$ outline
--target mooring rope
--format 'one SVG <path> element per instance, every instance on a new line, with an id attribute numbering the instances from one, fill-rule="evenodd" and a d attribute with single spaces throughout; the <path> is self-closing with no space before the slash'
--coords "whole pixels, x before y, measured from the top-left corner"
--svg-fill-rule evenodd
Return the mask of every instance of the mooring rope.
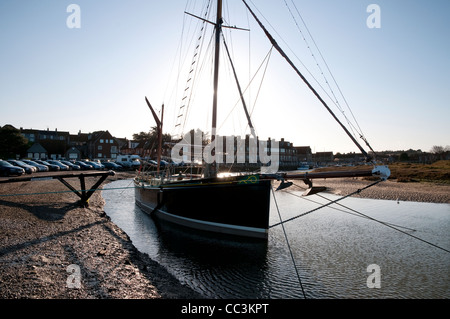
<path id="1" fill-rule="evenodd" d="M 281 222 L 268 227 L 271 228 L 292 220 L 306 215 L 322 208 L 328 206 L 332 204 L 336 204 L 341 206 L 354 212 L 360 216 L 379 223 L 383 225 L 393 229 L 401 233 L 432 246 L 448 253 L 450 253 L 450 250 L 444 248 L 421 238 L 413 235 L 409 233 L 398 228 L 399 227 L 407 229 L 411 231 L 416 231 L 416 230 L 401 226 L 385 222 L 382 221 L 369 216 L 358 211 L 350 208 L 337 202 L 350 196 L 360 193 L 363 190 L 375 185 L 382 181 L 380 180 L 354 192 L 336 200 L 332 200 L 322 195 L 315 194 L 322 198 L 329 201 L 329 202 L 321 206 L 299 215 L 293 217 L 282 222 Z M 297 195 L 287 192 L 289 194 L 299 197 Z M 301 188 L 301 187 L 295 184 L 294 185 Z M 342 210 L 338 211 L 346 212 Z"/>
<path id="2" fill-rule="evenodd" d="M 278 214 L 285 238 L 290 255 L 291 258 L 293 263 L 296 274 L 301 288 L 304 299 L 307 299 L 304 290 L 301 279 L 299 274 L 291 248 L 289 242 L 287 235 L 281 215 L 276 199 L 273 189 L 272 187 L 271 189 Z"/>
<path id="3" fill-rule="evenodd" d="M 8 194 L 0 194 L 0 197 L 4 197 L 21 196 L 43 195 L 52 194 L 69 193 L 73 193 L 73 191 L 71 190 L 67 190 L 65 191 L 60 191 L 42 192 L 28 193 Z M 112 190 L 125 189 L 136 188 L 133 186 L 131 187 L 117 187 L 113 188 L 93 189 L 89 189 L 81 190 L 83 189 L 76 190 L 79 192 L 85 192 L 101 190 L 100 191 L 108 190 Z"/>
<path id="4" fill-rule="evenodd" d="M 373 219 L 372 218 L 364 216 L 364 214 L 354 209 L 344 205 L 340 203 L 336 203 L 336 205 L 343 207 L 345 209 L 341 209 L 336 207 L 329 207 L 332 209 L 348 214 L 362 218 L 371 219 Z M 318 205 L 322 205 L 322 203 L 300 195 L 298 195 L 286 190 L 285 192 L 291 195 L 316 204 Z M 385 222 L 380 221 L 380 222 L 396 227 L 402 228 L 411 231 L 416 231 L 416 229 L 414 229 L 399 225 L 391 223 Z M 318 194 L 314 194 L 328 201 L 331 201 L 331 199 L 325 197 L 325 196 Z M 305 190 L 306 189 L 294 183 L 293 186 L 295 186 L 303 190 Z"/>
<path id="5" fill-rule="evenodd" d="M 313 212 L 338 202 L 344 199 L 359 193 L 364 190 L 373 186 L 381 182 L 383 180 L 379 180 L 366 186 L 351 193 L 347 195 L 322 205 L 322 206 L 318 207 L 306 212 L 290 218 L 275 224 L 274 224 L 268 227 L 272 228 L 283 224 L 287 222 L 291 221 L 309 214 Z"/>
<path id="6" fill-rule="evenodd" d="M 378 220 L 362 213 L 357 211 L 354 212 L 356 212 L 362 216 L 371 220 L 379 223 L 402 233 L 418 240 L 430 245 L 434 247 L 442 250 L 448 253 L 450 253 L 450 250 L 448 250 L 444 248 L 430 242 L 418 237 L 411 234 L 402 230 L 397 228 L 399 226 L 395 226 L 391 224 Z M 331 201 L 331 200 L 325 197 L 321 196 L 323 198 L 327 200 Z"/>

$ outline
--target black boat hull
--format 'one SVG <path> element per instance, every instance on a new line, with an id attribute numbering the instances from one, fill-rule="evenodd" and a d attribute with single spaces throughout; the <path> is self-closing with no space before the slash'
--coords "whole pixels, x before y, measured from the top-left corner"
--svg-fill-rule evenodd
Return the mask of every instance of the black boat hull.
<path id="1" fill-rule="evenodd" d="M 231 179 L 218 179 L 170 183 L 159 186 L 147 186 L 139 182 L 135 182 L 135 197 L 136 203 L 142 210 L 159 218 L 192 228 L 226 234 L 260 238 L 267 238 L 268 234 L 270 206 L 270 198 L 271 182 L 267 180 L 230 178 Z"/>

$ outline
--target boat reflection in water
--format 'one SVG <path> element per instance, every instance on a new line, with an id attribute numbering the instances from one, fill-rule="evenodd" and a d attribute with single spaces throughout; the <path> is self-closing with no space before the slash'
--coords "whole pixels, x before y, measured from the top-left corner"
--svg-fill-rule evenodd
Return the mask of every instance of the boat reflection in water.
<path id="1" fill-rule="evenodd" d="M 183 263 L 183 267 L 168 270 L 175 271 L 174 275 L 181 281 L 186 280 L 186 284 L 192 287 L 209 297 L 218 298 L 217 291 L 221 291 L 220 295 L 224 294 L 230 298 L 238 296 L 252 296 L 252 298 L 268 298 L 264 286 L 268 281 L 267 272 L 263 271 L 267 264 L 267 242 L 250 238 L 237 240 L 236 236 L 220 235 L 205 231 L 200 231 L 191 229 L 159 219 L 154 219 L 161 251 L 170 254 L 170 258 L 181 259 L 175 264 Z M 188 279 L 195 278 L 195 280 Z"/>

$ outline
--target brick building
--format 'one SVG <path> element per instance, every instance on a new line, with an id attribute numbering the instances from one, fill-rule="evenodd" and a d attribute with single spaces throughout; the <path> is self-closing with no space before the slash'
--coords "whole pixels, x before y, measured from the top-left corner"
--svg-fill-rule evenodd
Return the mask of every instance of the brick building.
<path id="1" fill-rule="evenodd" d="M 94 159 L 115 159 L 119 153 L 119 143 L 115 139 L 110 133 L 109 131 L 96 131 L 88 135 L 87 148 L 87 157 Z"/>
<path id="2" fill-rule="evenodd" d="M 83 158 L 100 159 L 115 159 L 119 153 L 119 142 L 107 131 L 98 131 L 91 133 L 81 133 L 81 131 L 73 135 L 68 132 L 55 130 L 54 131 L 48 130 L 26 129 L 20 128 L 21 134 L 30 142 L 31 146 L 26 155 L 31 158 L 32 157 L 59 159 L 63 158 L 70 159 L 79 159 Z"/>

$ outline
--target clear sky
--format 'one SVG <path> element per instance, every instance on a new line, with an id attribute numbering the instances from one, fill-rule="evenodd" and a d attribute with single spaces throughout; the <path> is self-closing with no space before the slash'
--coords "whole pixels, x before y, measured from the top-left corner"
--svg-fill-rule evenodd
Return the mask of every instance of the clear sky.
<path id="1" fill-rule="evenodd" d="M 182 33 L 187 36 L 197 19 L 184 15 L 185 10 L 202 16 L 201 7 L 185 0 L 158 1 L 154 0 L 39 0 L 0 0 L 0 125 L 11 124 L 17 127 L 66 131 L 73 133 L 109 130 L 114 136 L 131 138 L 132 134 L 148 130 L 155 123 L 145 103 L 145 95 L 157 109 L 165 102 L 165 132 L 173 133 L 179 105 L 188 74 L 179 74 L 179 86 L 175 86 L 179 59 L 189 44 L 180 40 Z M 410 148 L 429 151 L 433 145 L 450 146 L 450 25 L 448 21 L 450 0 L 293 0 L 366 137 L 375 150 L 405 150 Z M 247 92 L 251 109 L 253 98 L 258 100 L 253 112 L 253 122 L 260 138 L 284 138 L 299 146 L 309 145 L 315 151 L 349 152 L 358 150 L 342 130 L 276 52 L 272 52 L 265 79 L 258 96 L 259 82 L 253 82 L 254 88 Z M 270 48 L 270 44 L 250 17 L 242 11 L 244 7 L 240 0 L 224 1 L 225 23 L 251 29 L 250 33 L 243 31 L 225 31 L 244 88 Z M 296 26 L 302 22 L 297 14 L 295 22 L 286 7 L 287 2 L 293 11 L 292 0 L 252 0 L 251 5 L 257 8 L 280 45 L 292 56 L 291 49 L 315 73 L 318 69 Z M 219 131 L 222 135 L 245 133 L 245 116 L 239 104 L 234 115 L 227 117 L 239 122 Z M 189 117 L 204 122 L 211 118 L 209 86 L 203 85 L 205 97 L 197 103 L 208 105 L 201 115 Z M 73 3 L 80 7 L 80 28 L 69 28 L 67 7 Z M 373 12 L 366 12 L 369 4 L 377 4 L 380 9 L 380 28 L 368 28 L 367 19 Z M 218 96 L 234 98 L 217 116 L 220 127 L 236 101 L 235 96 L 227 91 Z M 229 68 L 221 71 L 225 78 L 231 77 Z M 249 52 L 256 55 L 248 63 Z M 194 129 L 201 125 L 193 121 Z M 204 66 L 205 71 L 210 73 L 210 67 Z M 237 45 L 245 42 L 243 50 Z"/>

